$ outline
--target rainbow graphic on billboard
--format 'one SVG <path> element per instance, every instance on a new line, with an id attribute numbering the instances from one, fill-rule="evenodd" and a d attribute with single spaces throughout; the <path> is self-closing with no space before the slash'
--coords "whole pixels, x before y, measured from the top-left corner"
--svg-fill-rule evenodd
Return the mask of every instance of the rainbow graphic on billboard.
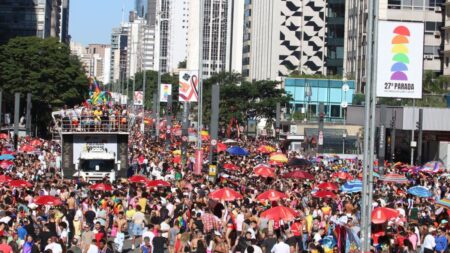
<path id="1" fill-rule="evenodd" d="M 395 28 L 393 32 L 394 36 L 392 40 L 392 48 L 391 52 L 394 54 L 392 59 L 394 63 L 391 68 L 391 80 L 400 81 L 408 81 L 408 77 L 407 73 L 408 69 L 408 65 L 410 62 L 408 55 L 410 50 L 408 48 L 410 32 L 408 28 L 404 26 L 400 25 Z"/>

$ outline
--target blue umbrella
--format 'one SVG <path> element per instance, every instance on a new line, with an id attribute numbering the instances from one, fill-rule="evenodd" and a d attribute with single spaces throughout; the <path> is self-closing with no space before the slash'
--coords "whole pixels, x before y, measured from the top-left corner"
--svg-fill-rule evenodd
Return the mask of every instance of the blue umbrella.
<path id="1" fill-rule="evenodd" d="M 16 158 L 12 155 L 10 154 L 6 154 L 4 155 L 0 155 L 0 160 L 13 160 Z"/>
<path id="2" fill-rule="evenodd" d="M 415 186 L 410 188 L 409 188 L 407 192 L 410 194 L 420 197 L 422 197 L 427 198 L 432 196 L 432 193 L 426 188 L 422 186 Z"/>
<path id="3" fill-rule="evenodd" d="M 341 186 L 341 191 L 351 193 L 361 192 L 362 190 L 362 181 L 358 180 L 347 181 L 344 185 Z"/>
<path id="4" fill-rule="evenodd" d="M 235 146 L 228 148 L 227 151 L 230 155 L 242 156 L 246 156 L 250 154 L 249 153 L 246 149 L 236 146 Z"/>

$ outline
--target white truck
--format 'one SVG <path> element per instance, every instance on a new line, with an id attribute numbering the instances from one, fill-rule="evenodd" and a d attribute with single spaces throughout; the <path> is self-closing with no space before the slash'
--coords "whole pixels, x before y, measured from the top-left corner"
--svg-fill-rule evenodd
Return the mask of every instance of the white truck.
<path id="1" fill-rule="evenodd" d="M 73 177 L 83 178 L 85 181 L 92 182 L 101 181 L 107 178 L 112 182 L 117 178 L 118 171 L 120 171 L 121 164 L 120 160 L 116 160 L 116 155 L 114 152 L 110 152 L 101 145 L 95 146 L 91 144 L 87 150 L 81 151 L 79 159 L 75 163 L 75 173 Z"/>

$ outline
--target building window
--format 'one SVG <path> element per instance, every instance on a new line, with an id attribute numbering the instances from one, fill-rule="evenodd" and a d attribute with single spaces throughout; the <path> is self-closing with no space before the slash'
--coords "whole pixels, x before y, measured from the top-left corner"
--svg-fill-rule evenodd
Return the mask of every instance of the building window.
<path id="1" fill-rule="evenodd" d="M 331 105 L 331 117 L 340 117 L 340 106 L 338 105 Z"/>

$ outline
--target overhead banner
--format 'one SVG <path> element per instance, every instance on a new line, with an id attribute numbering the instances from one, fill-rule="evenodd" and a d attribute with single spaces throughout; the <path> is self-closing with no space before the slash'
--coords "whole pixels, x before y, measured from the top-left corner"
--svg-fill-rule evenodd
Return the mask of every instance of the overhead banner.
<path id="1" fill-rule="evenodd" d="M 134 94 L 134 105 L 142 106 L 143 104 L 143 91 L 135 91 Z"/>
<path id="2" fill-rule="evenodd" d="M 160 102 L 168 102 L 168 96 L 171 95 L 172 95 L 172 85 L 170 84 L 161 84 L 160 91 Z"/>
<path id="3" fill-rule="evenodd" d="M 376 75 L 377 85 L 377 97 L 406 98 L 422 98 L 422 87 L 424 31 L 424 24 L 416 22 L 407 22 L 379 21 L 378 25 L 377 56 L 377 71 Z"/>
<path id="4" fill-rule="evenodd" d="M 182 102 L 197 102 L 198 100 L 198 82 L 199 84 L 198 71 L 196 70 L 192 71 L 180 71 L 179 76 L 179 101 Z"/>

